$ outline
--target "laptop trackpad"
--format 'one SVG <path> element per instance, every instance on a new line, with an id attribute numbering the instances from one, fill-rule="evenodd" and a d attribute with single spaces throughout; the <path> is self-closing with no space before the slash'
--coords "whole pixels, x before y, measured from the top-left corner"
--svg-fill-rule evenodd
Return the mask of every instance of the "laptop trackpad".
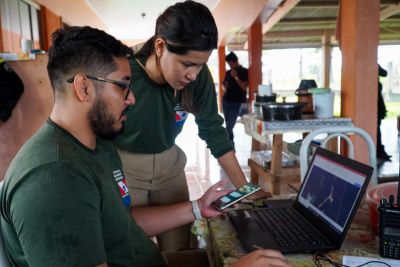
<path id="1" fill-rule="evenodd" d="M 262 234 L 258 233 L 253 233 L 247 234 L 247 238 L 242 238 L 240 239 L 247 243 L 243 244 L 246 249 L 250 252 L 254 250 L 262 248 L 263 249 L 271 249 L 280 250 L 281 248 L 274 240 L 272 236 L 267 232 L 263 232 Z"/>
<path id="2" fill-rule="evenodd" d="M 242 231 L 236 231 L 239 236 L 239 240 L 242 241 L 244 246 L 247 251 L 252 251 L 260 248 L 269 249 L 280 249 L 280 247 L 275 241 L 272 235 L 268 232 L 262 229 L 260 226 L 252 216 L 252 214 L 247 210 L 238 210 L 234 211 L 230 211 L 229 213 L 231 221 L 236 229 L 242 229 Z"/>

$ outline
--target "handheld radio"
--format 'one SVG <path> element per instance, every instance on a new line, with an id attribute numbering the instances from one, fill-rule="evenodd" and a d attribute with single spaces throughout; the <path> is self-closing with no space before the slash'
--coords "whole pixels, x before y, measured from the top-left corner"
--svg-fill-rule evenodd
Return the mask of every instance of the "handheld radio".
<path id="1" fill-rule="evenodd" d="M 393 195 L 390 195 L 389 199 L 383 198 L 380 200 L 380 204 L 378 208 L 379 214 L 379 252 L 380 256 L 390 258 L 396 259 L 400 259 L 400 196 L 399 192 L 400 186 L 400 180 L 398 184 L 397 200 L 397 204 L 394 203 L 395 199 Z"/>

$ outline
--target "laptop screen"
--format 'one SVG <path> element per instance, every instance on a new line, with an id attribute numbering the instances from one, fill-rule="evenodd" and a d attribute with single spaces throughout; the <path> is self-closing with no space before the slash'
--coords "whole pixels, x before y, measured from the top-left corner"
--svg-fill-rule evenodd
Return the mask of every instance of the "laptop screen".
<path id="1" fill-rule="evenodd" d="M 308 174 L 305 178 L 304 183 L 298 195 L 298 201 L 303 207 L 324 220 L 337 232 L 342 233 L 354 207 L 357 203 L 358 196 L 361 192 L 366 176 L 366 175 L 356 171 L 329 158 L 322 156 L 317 153 L 309 168 Z"/>

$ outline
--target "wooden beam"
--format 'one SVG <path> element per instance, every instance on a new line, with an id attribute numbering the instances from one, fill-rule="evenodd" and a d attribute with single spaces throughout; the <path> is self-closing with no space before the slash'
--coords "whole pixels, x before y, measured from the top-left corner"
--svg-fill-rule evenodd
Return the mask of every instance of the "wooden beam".
<path id="1" fill-rule="evenodd" d="M 381 9 L 380 15 L 380 19 L 381 21 L 386 19 L 387 18 L 400 12 L 400 4 L 396 4 L 398 5 L 393 5 L 389 6 L 386 8 L 382 10 Z"/>
<path id="2" fill-rule="evenodd" d="M 312 18 L 295 18 L 281 19 L 279 22 L 279 26 L 289 24 L 332 24 L 336 24 L 336 17 L 314 17 Z"/>
<path id="3" fill-rule="evenodd" d="M 271 31 L 263 35 L 266 39 L 271 38 L 292 38 L 297 37 L 316 36 L 321 37 L 326 34 L 333 35 L 335 31 L 333 30 L 295 30 L 291 31 Z"/>
<path id="4" fill-rule="evenodd" d="M 299 0 L 286 0 L 283 5 L 282 5 L 274 12 L 272 16 L 268 18 L 268 19 L 262 26 L 262 34 L 264 34 L 267 32 L 278 22 L 295 6 L 301 1 Z"/>
<path id="5" fill-rule="evenodd" d="M 216 22 L 218 29 L 219 34 L 218 39 L 219 39 L 218 46 L 222 46 L 226 43 L 225 39 L 229 32 L 234 31 L 239 31 L 243 28 L 249 28 L 259 15 L 263 8 L 266 3 L 266 0 L 251 0 L 251 5 L 247 1 L 239 0 L 220 0 L 215 8 L 212 12 Z"/>
<path id="6" fill-rule="evenodd" d="M 310 1 L 305 0 L 301 1 L 300 1 L 296 7 L 298 8 L 307 7 L 305 8 L 314 7 L 337 7 L 339 3 L 339 0 L 335 1 L 336 2 L 329 1 L 323 0 L 325 1 L 318 1 L 314 0 Z"/>

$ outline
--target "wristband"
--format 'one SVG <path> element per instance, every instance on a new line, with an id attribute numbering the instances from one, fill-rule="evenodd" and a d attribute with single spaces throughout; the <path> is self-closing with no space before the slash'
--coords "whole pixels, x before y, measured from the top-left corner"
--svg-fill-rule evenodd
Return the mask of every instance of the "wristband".
<path id="1" fill-rule="evenodd" d="M 202 219 L 201 211 L 200 211 L 197 200 L 193 200 L 192 202 L 191 200 L 192 207 L 192 211 L 194 215 L 196 220 Z"/>

